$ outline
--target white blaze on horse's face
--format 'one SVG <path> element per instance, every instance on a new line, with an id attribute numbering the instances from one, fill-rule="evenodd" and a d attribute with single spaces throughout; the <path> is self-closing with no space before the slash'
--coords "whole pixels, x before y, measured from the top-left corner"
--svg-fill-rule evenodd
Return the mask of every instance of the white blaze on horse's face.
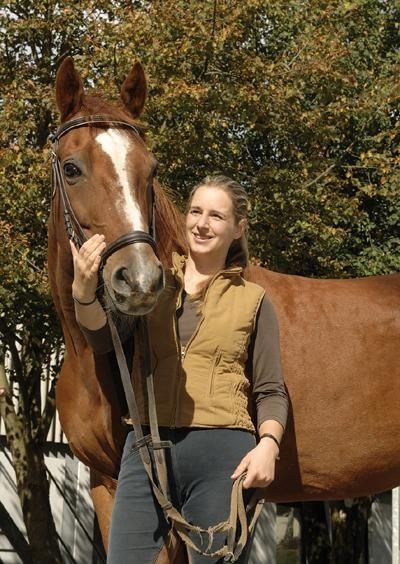
<path id="1" fill-rule="evenodd" d="M 116 308 L 119 312 L 130 315 L 140 315 L 148 313 L 154 306 L 164 285 L 163 271 L 161 263 L 155 255 L 151 246 L 145 242 L 141 242 L 134 245 L 129 245 L 117 250 L 109 257 L 103 271 L 104 283 L 108 290 L 108 296 L 112 301 L 108 304 L 112 309 Z M 114 239 L 128 233 L 135 231 L 147 232 L 147 219 L 140 208 L 135 190 L 141 187 L 133 185 L 132 174 L 132 161 L 134 156 L 142 160 L 145 150 L 135 146 L 131 137 L 121 130 L 110 129 L 97 134 L 96 142 L 103 154 L 109 158 L 112 164 L 112 177 L 115 182 L 113 193 L 113 200 L 116 206 L 116 212 L 123 222 L 118 222 L 118 228 L 124 230 L 120 233 L 113 232 Z M 149 166 L 152 160 L 149 156 Z M 136 151 L 143 151 L 139 155 Z"/>
<path id="2" fill-rule="evenodd" d="M 127 171 L 127 164 L 128 154 L 132 149 L 132 145 L 127 134 L 119 130 L 111 129 L 98 134 L 96 140 L 100 145 L 102 149 L 109 157 L 114 166 L 116 174 L 121 186 L 120 210 L 126 217 L 130 225 L 132 231 L 139 230 L 146 231 L 146 226 L 137 202 L 134 200 L 130 186 Z"/>

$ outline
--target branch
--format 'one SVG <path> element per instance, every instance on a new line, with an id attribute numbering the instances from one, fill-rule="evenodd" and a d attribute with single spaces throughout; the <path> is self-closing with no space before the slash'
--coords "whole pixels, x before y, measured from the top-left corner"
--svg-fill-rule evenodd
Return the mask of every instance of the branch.
<path id="1" fill-rule="evenodd" d="M 335 163 L 331 165 L 321 173 L 314 179 L 308 183 L 303 186 L 306 188 L 307 188 L 311 186 L 317 182 L 331 170 L 336 166 L 340 166 Z"/>
<path id="2" fill-rule="evenodd" d="M 211 43 L 215 35 L 216 23 L 217 8 L 217 4 L 218 0 L 214 0 L 213 9 L 213 19 L 212 23 L 211 40 L 210 39 Z M 208 66 L 210 61 L 210 52 L 208 52 L 205 61 L 202 76 L 203 77 L 205 76 L 208 70 Z"/>
<path id="3" fill-rule="evenodd" d="M 284 63 L 284 66 L 289 70 L 291 66 L 294 62 L 308 46 L 309 43 L 307 41 L 292 58 L 288 63 Z"/>
<path id="4" fill-rule="evenodd" d="M 339 162 L 336 162 L 331 165 L 321 173 L 314 179 L 308 183 L 304 185 L 304 188 L 307 188 L 311 186 L 317 182 L 331 170 L 337 166 L 343 167 L 342 166 Z M 350 143 L 350 144 L 343 152 L 340 158 L 341 160 L 344 156 L 344 155 L 350 151 L 354 144 L 354 141 Z"/>
<path id="5" fill-rule="evenodd" d="M 14 335 L 10 336 L 10 332 L 4 335 L 5 342 L 11 354 L 13 365 L 13 371 L 15 372 L 17 381 L 22 388 L 24 381 L 23 377 L 24 372 L 20 356 L 16 347 Z"/>
<path id="6" fill-rule="evenodd" d="M 17 337 L 13 333 L 7 332 L 4 336 L 4 340 L 7 347 L 11 354 L 12 362 L 12 369 L 19 387 L 19 393 L 18 398 L 19 404 L 21 409 L 25 412 L 25 407 L 28 403 L 26 384 L 24 377 L 24 369 L 19 352 L 18 351 L 15 342 Z"/>
<path id="7" fill-rule="evenodd" d="M 15 247 L 14 246 L 14 251 L 18 252 L 23 258 L 25 262 L 31 266 L 31 267 L 42 275 L 46 275 L 46 274 L 45 270 L 39 267 L 24 254 L 19 248 Z"/>
<path id="8" fill-rule="evenodd" d="M 117 55 L 117 47 L 118 43 L 117 42 L 114 44 L 113 53 L 113 69 L 114 79 L 114 83 L 118 89 L 122 86 L 121 85 L 118 75 L 117 68 L 118 70 Z"/>

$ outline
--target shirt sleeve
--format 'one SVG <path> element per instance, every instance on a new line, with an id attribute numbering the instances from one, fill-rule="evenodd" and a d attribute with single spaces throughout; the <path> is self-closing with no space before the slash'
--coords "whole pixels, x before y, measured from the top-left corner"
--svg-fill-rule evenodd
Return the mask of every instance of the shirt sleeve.
<path id="1" fill-rule="evenodd" d="M 258 429 L 264 421 L 272 419 L 277 421 L 285 428 L 287 419 L 288 407 L 288 398 L 283 379 L 280 355 L 279 328 L 277 317 L 271 301 L 265 295 L 258 311 L 255 328 L 250 342 L 248 364 L 249 373 L 252 383 L 253 395 L 256 407 Z"/>
<path id="2" fill-rule="evenodd" d="M 114 350 L 114 348 L 110 328 L 107 321 L 104 326 L 96 330 L 92 330 L 82 326 L 78 321 L 78 325 L 86 340 L 88 344 L 93 350 L 97 354 L 105 354 L 109 352 Z"/>

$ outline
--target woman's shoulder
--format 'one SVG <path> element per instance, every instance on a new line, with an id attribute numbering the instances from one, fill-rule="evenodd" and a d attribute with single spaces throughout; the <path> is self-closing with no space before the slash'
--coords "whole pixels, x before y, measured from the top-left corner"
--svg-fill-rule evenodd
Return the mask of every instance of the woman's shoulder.
<path id="1" fill-rule="evenodd" d="M 245 279 L 245 278 L 241 277 L 243 288 L 244 288 L 246 292 L 252 292 L 252 293 L 260 296 L 260 298 L 264 298 L 266 296 L 265 289 L 261 286 L 260 285 Z"/>

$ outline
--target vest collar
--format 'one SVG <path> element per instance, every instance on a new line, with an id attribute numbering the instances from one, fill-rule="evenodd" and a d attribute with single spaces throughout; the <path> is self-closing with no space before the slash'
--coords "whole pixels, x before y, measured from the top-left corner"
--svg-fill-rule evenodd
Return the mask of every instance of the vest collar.
<path id="1" fill-rule="evenodd" d="M 176 278 L 180 281 L 183 287 L 184 277 L 184 269 L 187 258 L 186 256 L 173 252 L 172 257 L 172 261 L 173 265 L 172 272 Z M 217 272 L 212 276 L 212 281 L 220 276 L 227 277 L 239 276 L 243 274 L 243 268 L 239 266 L 233 266 L 223 269 L 222 269 Z"/>

